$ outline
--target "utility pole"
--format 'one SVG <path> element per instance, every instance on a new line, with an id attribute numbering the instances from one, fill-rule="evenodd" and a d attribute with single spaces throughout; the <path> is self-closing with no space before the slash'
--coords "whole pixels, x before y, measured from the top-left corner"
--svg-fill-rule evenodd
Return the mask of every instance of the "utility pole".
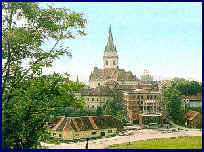
<path id="1" fill-rule="evenodd" d="M 89 138 L 87 138 L 87 142 L 85 148 L 86 149 L 88 149 L 88 142 Z"/>

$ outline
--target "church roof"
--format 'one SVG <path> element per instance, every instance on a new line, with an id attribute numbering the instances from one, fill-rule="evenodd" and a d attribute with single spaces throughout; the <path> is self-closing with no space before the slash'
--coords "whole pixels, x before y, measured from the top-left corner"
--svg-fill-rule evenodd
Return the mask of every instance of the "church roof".
<path id="1" fill-rule="evenodd" d="M 138 80 L 135 75 L 133 75 L 131 71 L 127 72 L 123 69 L 110 69 L 106 68 L 108 69 L 94 69 L 94 70 L 91 74 L 89 78 L 89 81 L 98 80 L 108 80 L 110 79 L 116 81 L 136 81 Z"/>
<path id="2" fill-rule="evenodd" d="M 91 88 L 84 88 L 80 89 L 80 92 L 81 96 L 112 96 L 113 94 L 113 90 L 112 90 L 107 86 L 99 86 L 101 87 Z"/>

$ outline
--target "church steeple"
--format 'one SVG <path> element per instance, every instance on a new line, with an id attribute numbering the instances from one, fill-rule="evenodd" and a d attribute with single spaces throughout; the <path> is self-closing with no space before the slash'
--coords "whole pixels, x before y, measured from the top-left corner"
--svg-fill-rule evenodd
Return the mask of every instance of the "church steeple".
<path id="1" fill-rule="evenodd" d="M 76 82 L 79 82 L 78 75 L 77 76 Z"/>
<path id="2" fill-rule="evenodd" d="M 114 46 L 112 33 L 111 29 L 111 25 L 110 23 L 109 30 L 109 34 L 107 44 L 105 48 L 105 51 L 112 52 L 112 51 L 116 51 L 116 47 Z"/>
<path id="3" fill-rule="evenodd" d="M 111 24 L 109 27 L 109 32 L 107 44 L 106 44 L 103 58 L 104 66 L 104 68 L 118 68 L 118 57 L 116 47 L 114 44 L 113 39 L 111 28 Z"/>

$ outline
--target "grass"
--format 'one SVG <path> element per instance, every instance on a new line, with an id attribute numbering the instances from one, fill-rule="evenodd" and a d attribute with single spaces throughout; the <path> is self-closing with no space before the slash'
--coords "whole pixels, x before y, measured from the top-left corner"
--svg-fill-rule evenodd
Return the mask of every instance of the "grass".
<path id="1" fill-rule="evenodd" d="M 185 137 L 174 137 L 168 138 L 152 139 L 137 141 L 129 143 L 119 144 L 108 147 L 108 149 L 202 149 L 202 136 L 187 136 Z"/>

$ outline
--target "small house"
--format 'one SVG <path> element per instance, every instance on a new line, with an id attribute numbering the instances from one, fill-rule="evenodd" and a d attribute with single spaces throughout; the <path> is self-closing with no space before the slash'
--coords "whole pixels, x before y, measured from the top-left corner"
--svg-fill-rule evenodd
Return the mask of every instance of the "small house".
<path id="1" fill-rule="evenodd" d="M 194 127 L 201 127 L 202 121 L 202 117 L 200 113 L 199 112 L 190 110 L 190 111 L 187 112 L 184 116 L 185 121 L 187 126 Z"/>
<path id="2" fill-rule="evenodd" d="M 107 115 L 105 116 L 93 116 L 73 117 L 60 117 L 59 120 L 53 128 L 51 128 L 51 136 L 56 138 L 60 138 L 65 140 L 69 140 L 82 139 L 95 137 L 104 136 L 109 136 L 115 134 L 123 128 L 121 121 L 118 120 L 112 116 Z"/>

